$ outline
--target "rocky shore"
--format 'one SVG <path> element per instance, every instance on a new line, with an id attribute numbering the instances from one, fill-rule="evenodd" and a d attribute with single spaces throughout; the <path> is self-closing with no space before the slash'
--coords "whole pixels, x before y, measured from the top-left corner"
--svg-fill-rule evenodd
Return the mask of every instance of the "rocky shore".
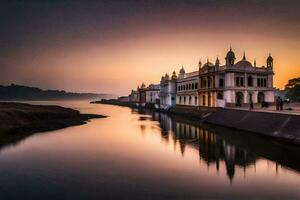
<path id="1" fill-rule="evenodd" d="M 0 143 L 7 139 L 12 139 L 16 137 L 25 136 L 29 135 L 36 132 L 40 132 L 53 130 L 63 128 L 70 126 L 85 124 L 89 120 L 93 118 L 101 118 L 106 116 L 90 114 L 81 114 L 79 111 L 68 108 L 57 106 L 47 106 L 33 105 L 20 103 L 0 102 Z"/>

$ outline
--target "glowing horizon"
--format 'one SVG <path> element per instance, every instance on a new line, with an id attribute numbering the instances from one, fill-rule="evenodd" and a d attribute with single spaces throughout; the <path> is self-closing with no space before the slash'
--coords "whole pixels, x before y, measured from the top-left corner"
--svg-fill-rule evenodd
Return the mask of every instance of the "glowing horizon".
<path id="1" fill-rule="evenodd" d="M 19 2 L 17 8 L 9 4 L 5 15 L 9 16 L 19 10 L 23 11 L 14 18 L 9 26 L 5 23 L 0 25 L 7 27 L 2 37 L 3 45 L 0 61 L 1 66 L 0 84 L 7 84 L 14 83 L 35 86 L 47 89 L 63 89 L 68 91 L 83 92 L 113 93 L 120 95 L 127 94 L 143 82 L 147 85 L 151 83 L 159 83 L 161 76 L 166 73 L 178 72 L 181 66 L 185 67 L 186 72 L 197 71 L 199 58 L 204 63 L 207 58 L 214 63 L 217 55 L 222 63 L 231 44 L 238 60 L 242 58 L 245 49 L 247 58 L 252 64 L 256 58 L 257 66 L 264 66 L 269 52 L 274 59 L 274 86 L 282 89 L 289 79 L 300 76 L 300 60 L 298 59 L 300 42 L 299 38 L 300 28 L 298 21 L 300 16 L 296 11 L 298 2 L 291 2 L 284 4 L 279 1 L 268 10 L 264 9 L 268 1 L 264 3 L 255 0 L 250 6 L 245 0 L 238 3 L 231 1 L 226 2 L 192 1 L 188 3 L 173 2 L 161 3 L 136 3 L 129 1 L 122 3 L 118 2 L 110 3 L 92 3 L 88 5 L 83 3 L 49 4 L 36 3 L 27 4 Z M 43 20 L 37 20 L 41 15 Z"/>

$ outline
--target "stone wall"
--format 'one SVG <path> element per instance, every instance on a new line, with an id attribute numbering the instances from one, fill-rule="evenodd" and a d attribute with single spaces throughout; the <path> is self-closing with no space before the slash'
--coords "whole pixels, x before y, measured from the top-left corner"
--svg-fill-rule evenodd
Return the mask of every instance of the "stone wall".
<path id="1" fill-rule="evenodd" d="M 296 144 L 300 144 L 300 115 L 295 115 L 275 113 L 259 112 L 255 112 L 239 110 L 227 109 L 218 109 L 217 112 L 212 112 L 208 115 L 203 118 L 203 122 L 219 125 L 226 127 L 234 128 L 239 130 L 243 130 L 261 134 L 262 135 L 272 137 L 278 139 Z"/>

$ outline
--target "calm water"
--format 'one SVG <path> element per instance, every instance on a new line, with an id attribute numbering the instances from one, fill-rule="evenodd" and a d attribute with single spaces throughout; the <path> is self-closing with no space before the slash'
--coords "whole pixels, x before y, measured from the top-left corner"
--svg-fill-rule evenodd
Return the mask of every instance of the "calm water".
<path id="1" fill-rule="evenodd" d="M 300 199 L 300 149 L 254 136 L 241 132 L 205 125 L 178 118 L 171 118 L 166 115 L 148 111 L 139 111 L 117 106 L 89 104 L 85 102 L 33 102 L 40 104 L 58 104 L 78 109 L 82 112 L 109 115 L 104 119 L 96 119 L 87 124 L 49 132 L 36 134 L 26 138 L 14 144 L 3 145 L 0 151 L 0 199 L 169 199 Z"/>

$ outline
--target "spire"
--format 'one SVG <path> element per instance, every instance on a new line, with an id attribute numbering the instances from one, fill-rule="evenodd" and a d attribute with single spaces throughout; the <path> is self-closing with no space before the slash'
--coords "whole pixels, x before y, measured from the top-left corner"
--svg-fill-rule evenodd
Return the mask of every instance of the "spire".
<path id="1" fill-rule="evenodd" d="M 215 64 L 216 65 L 218 66 L 220 63 L 218 56 L 217 56 Z"/>
<path id="2" fill-rule="evenodd" d="M 243 60 L 246 60 L 245 51 L 244 49 L 243 56 Z"/>
<path id="3" fill-rule="evenodd" d="M 256 67 L 256 58 L 254 61 L 254 67 Z"/>
<path id="4" fill-rule="evenodd" d="M 200 59 L 198 65 L 200 69 L 202 65 L 201 59 Z"/>
<path id="5" fill-rule="evenodd" d="M 230 51 L 232 51 L 232 47 L 230 43 Z"/>

